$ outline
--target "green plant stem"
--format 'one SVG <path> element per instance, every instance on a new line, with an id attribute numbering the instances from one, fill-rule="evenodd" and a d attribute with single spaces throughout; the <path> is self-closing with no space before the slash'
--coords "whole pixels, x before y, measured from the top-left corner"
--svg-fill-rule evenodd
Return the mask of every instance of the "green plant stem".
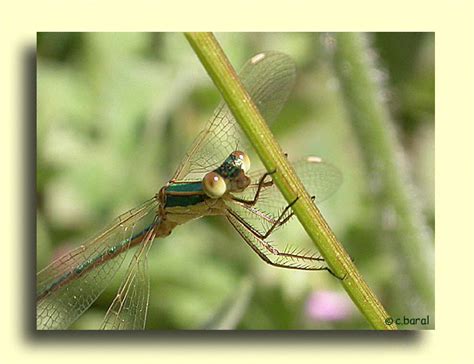
<path id="1" fill-rule="evenodd" d="M 408 275 L 413 288 L 428 308 L 432 308 L 434 304 L 434 287 L 433 246 L 431 237 L 412 190 L 412 185 L 405 166 L 404 156 L 398 143 L 388 109 L 382 98 L 383 88 L 375 75 L 380 74 L 373 63 L 372 53 L 365 36 L 357 33 L 336 33 L 335 40 L 334 64 L 355 133 L 359 141 L 368 174 L 375 180 L 379 181 L 378 186 L 373 192 L 376 197 L 377 209 L 386 238 L 401 256 L 399 269 Z M 406 286 L 403 291 L 406 295 Z"/>
<path id="2" fill-rule="evenodd" d="M 298 196 L 298 200 L 293 206 L 293 211 L 313 241 L 331 269 L 337 276 L 345 278 L 340 281 L 353 301 L 372 326 L 377 329 L 397 329 L 394 324 L 389 325 L 385 322 L 388 316 L 385 310 L 359 273 L 347 253 L 337 239 L 299 180 L 284 154 L 258 110 L 240 82 L 235 71 L 212 33 L 185 33 L 186 37 L 208 73 L 225 100 L 231 111 L 255 149 L 268 171 L 277 170 L 272 177 L 288 203 L 293 202 Z"/>

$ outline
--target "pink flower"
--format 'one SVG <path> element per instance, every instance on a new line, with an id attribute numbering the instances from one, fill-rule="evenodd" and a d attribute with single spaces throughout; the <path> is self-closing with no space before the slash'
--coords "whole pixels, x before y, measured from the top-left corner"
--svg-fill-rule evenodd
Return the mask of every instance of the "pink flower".
<path id="1" fill-rule="evenodd" d="M 332 291 L 319 291 L 311 294 L 306 304 L 306 313 L 313 321 L 340 321 L 348 318 L 352 312 L 352 306 L 349 300 L 345 294 L 339 293 Z"/>

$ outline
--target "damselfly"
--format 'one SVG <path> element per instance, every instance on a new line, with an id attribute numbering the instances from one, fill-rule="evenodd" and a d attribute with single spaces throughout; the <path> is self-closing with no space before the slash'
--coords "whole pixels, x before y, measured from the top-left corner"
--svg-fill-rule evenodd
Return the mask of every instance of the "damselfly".
<path id="1" fill-rule="evenodd" d="M 123 262 L 127 251 L 136 246 L 136 250 L 118 292 L 107 313 L 102 325 L 103 329 L 145 329 L 150 287 L 147 271 L 147 255 L 154 239 L 169 235 L 175 227 L 196 218 L 212 215 L 223 215 L 249 246 L 267 263 L 280 267 L 307 270 L 328 270 L 323 259 L 317 254 L 289 248 L 279 250 L 268 241 L 268 237 L 292 217 L 291 204 L 287 205 L 272 181 L 271 174 L 265 171 L 250 172 L 250 159 L 244 137 L 225 103 L 221 103 L 204 129 L 198 136 L 171 180 L 149 200 L 117 218 L 114 222 L 84 244 L 54 261 L 37 274 L 37 329 L 66 329 L 87 310 L 104 290 Z M 265 52 L 255 56 L 248 61 L 240 74 L 241 80 L 266 121 L 274 119 L 287 99 L 295 79 L 295 65 L 289 56 L 278 52 Z M 320 202 L 329 196 L 340 185 L 341 177 L 337 169 L 315 157 L 310 157 L 294 164 L 294 168 L 316 201 Z"/>

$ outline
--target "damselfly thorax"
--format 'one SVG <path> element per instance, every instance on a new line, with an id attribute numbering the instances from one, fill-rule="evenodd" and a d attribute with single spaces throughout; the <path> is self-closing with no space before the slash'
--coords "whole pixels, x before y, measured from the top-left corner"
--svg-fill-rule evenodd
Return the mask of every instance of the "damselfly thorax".
<path id="1" fill-rule="evenodd" d="M 159 209 L 158 214 L 162 217 L 159 231 L 162 236 L 169 235 L 176 226 L 202 216 L 221 215 L 226 215 L 226 207 L 225 200 L 239 200 L 231 193 L 242 192 L 251 184 L 251 178 L 245 174 L 250 168 L 250 160 L 246 153 L 239 151 L 234 151 L 229 155 L 219 167 L 208 173 L 199 181 L 183 181 L 171 180 L 163 187 L 162 187 L 157 195 L 159 202 Z"/>

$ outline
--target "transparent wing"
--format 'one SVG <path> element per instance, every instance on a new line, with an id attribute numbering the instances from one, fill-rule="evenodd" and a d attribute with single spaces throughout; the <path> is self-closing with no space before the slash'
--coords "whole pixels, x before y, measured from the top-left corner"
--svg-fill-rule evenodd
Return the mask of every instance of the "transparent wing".
<path id="1" fill-rule="evenodd" d="M 174 176 L 175 180 L 194 180 L 201 179 L 204 174 L 220 165 L 231 152 L 238 149 L 246 150 L 246 140 L 226 104 L 222 102 L 217 108 L 205 128 L 197 137 Z M 293 86 L 296 72 L 293 60 L 285 54 L 272 51 L 258 54 L 251 58 L 244 66 L 239 75 L 240 79 L 264 118 L 269 123 L 278 115 L 287 99 Z"/>
<path id="2" fill-rule="evenodd" d="M 342 182 L 342 174 L 337 168 L 317 157 L 308 157 L 292 164 L 298 176 L 301 180 L 311 196 L 315 196 L 315 202 L 319 203 L 325 200 L 333 194 L 339 187 Z M 273 183 L 267 184 L 267 186 L 262 188 L 258 199 L 255 205 L 247 207 L 236 203 L 230 200 L 226 201 L 227 206 L 241 216 L 256 229 L 263 233 L 267 231 L 281 214 L 288 204 L 281 194 L 277 187 Z M 264 175 L 265 171 L 261 170 L 250 174 L 253 183 L 243 192 L 235 195 L 240 198 L 250 200 L 255 196 L 260 178 Z M 272 181 L 269 175 L 264 181 Z M 291 214 L 291 210 L 289 210 L 287 215 Z"/>
<path id="3" fill-rule="evenodd" d="M 37 329 L 66 329 L 83 314 L 104 290 L 122 263 L 126 254 L 121 252 L 127 251 L 130 245 L 137 243 L 143 238 L 144 234 L 140 234 L 151 222 L 155 216 L 158 204 L 157 200 L 153 198 L 117 218 L 112 224 L 80 247 L 64 255 L 51 263 L 37 274 Z"/>
<path id="4" fill-rule="evenodd" d="M 127 272 L 126 277 L 121 286 L 114 300 L 108 310 L 101 328 L 108 330 L 142 330 L 145 328 L 149 297 L 149 280 L 147 260 L 148 252 L 156 235 L 155 229 L 156 225 L 149 231 L 148 231 L 140 247 L 134 255 Z"/>

